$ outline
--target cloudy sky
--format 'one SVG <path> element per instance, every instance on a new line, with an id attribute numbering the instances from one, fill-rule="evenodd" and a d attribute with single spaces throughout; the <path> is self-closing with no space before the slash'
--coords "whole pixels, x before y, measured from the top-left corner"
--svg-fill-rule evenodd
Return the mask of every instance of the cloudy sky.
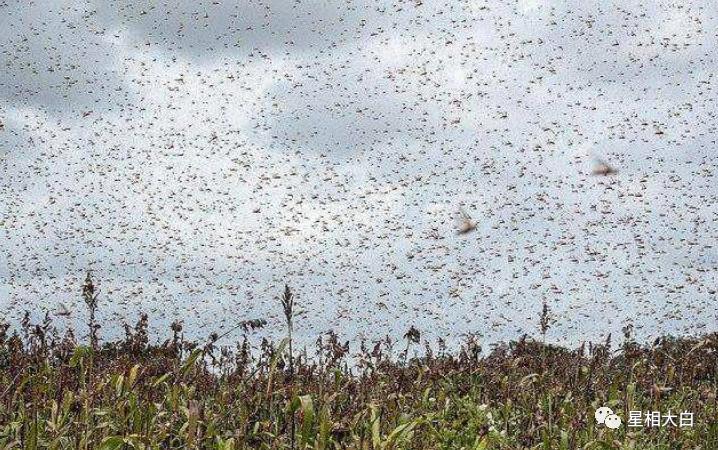
<path id="1" fill-rule="evenodd" d="M 190 333 L 202 336 L 246 318 L 269 318 L 272 336 L 279 331 L 277 296 L 286 282 L 294 287 L 304 313 L 298 335 L 311 342 L 319 332 L 335 329 L 348 339 L 400 335 L 413 323 L 430 338 L 455 339 L 474 331 L 491 341 L 537 332 L 538 313 L 544 300 L 557 318 L 549 339 L 570 343 L 603 337 L 631 321 L 642 338 L 664 333 L 698 333 L 717 329 L 718 215 L 715 79 L 718 8 L 712 1 L 411 1 L 383 2 L 347 1 L 0 1 L 0 238 L 0 311 L 12 322 L 28 309 L 37 317 L 63 303 L 75 313 L 66 323 L 81 320 L 80 284 L 89 268 L 99 282 L 105 335 L 116 333 L 141 310 L 149 312 L 153 328 L 164 331 L 171 320 L 181 319 Z M 460 236 L 456 232 L 460 207 L 477 221 L 477 230 Z M 599 157 L 619 170 L 607 178 L 590 174 Z"/>

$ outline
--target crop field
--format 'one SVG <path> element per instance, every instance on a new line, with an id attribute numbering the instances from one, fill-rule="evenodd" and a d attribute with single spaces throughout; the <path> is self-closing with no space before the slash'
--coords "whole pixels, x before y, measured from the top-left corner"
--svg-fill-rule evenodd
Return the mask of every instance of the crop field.
<path id="1" fill-rule="evenodd" d="M 172 339 L 152 344 L 144 313 L 134 327 L 127 327 L 125 339 L 101 343 L 93 333 L 81 342 L 70 332 L 60 336 L 49 318 L 39 324 L 26 319 L 17 331 L 4 324 L 0 329 L 0 449 L 168 449 L 173 448 L 254 449 L 715 449 L 718 444 L 717 395 L 718 383 L 718 333 L 690 339 L 661 338 L 646 346 L 633 341 L 629 326 L 618 349 L 609 341 L 566 350 L 527 336 L 484 352 L 477 339 L 469 337 L 459 351 L 449 353 L 441 341 L 430 343 L 422 340 L 421 331 L 410 325 L 403 339 L 363 342 L 354 352 L 333 333 L 319 335 L 313 352 L 292 350 L 295 305 L 292 291 L 287 287 L 280 303 L 286 320 L 287 337 L 277 344 L 265 340 L 255 349 L 244 336 L 234 347 L 217 344 L 222 337 L 212 333 L 206 341 L 186 341 L 180 322 L 172 324 Z M 642 420 L 640 425 L 612 430 L 595 423 L 594 410 L 605 405 L 627 420 L 630 411 L 659 411 L 665 416 L 691 413 L 690 426 L 674 419 L 656 426 Z M 88 307 L 88 326 L 92 331 L 97 296 L 89 276 L 82 292 Z M 546 308 L 537 315 L 537 332 L 544 335 L 550 325 Z M 238 330 L 246 332 L 265 325 L 263 320 L 239 321 Z"/>

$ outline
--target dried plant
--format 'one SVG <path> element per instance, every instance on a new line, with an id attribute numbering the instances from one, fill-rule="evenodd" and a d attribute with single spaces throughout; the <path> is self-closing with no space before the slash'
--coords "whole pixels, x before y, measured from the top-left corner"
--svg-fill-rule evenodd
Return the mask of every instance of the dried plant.
<path id="1" fill-rule="evenodd" d="M 293 349 L 292 345 L 293 335 L 294 301 L 294 295 L 288 285 L 285 285 L 284 291 L 280 299 L 283 309 L 283 311 L 287 328 L 287 333 L 290 375 L 294 373 L 293 360 Z"/>
<path id="2" fill-rule="evenodd" d="M 542 304 L 542 307 L 539 324 L 542 337 L 542 340 L 545 344 L 546 340 L 546 335 L 551 326 L 552 320 L 551 316 L 550 309 L 545 299 Z"/>
<path id="3" fill-rule="evenodd" d="M 85 281 L 82 288 L 82 297 L 88 309 L 88 327 L 89 331 L 90 347 L 93 351 L 97 350 L 98 339 L 97 334 L 100 326 L 96 321 L 96 313 L 98 305 L 97 303 L 99 292 L 95 287 L 91 276 L 91 272 L 87 270 Z"/>
<path id="4" fill-rule="evenodd" d="M 407 343 L 404 353 L 405 362 L 408 356 L 409 349 L 411 344 L 417 344 L 420 342 L 421 334 L 419 330 L 412 325 L 403 336 Z"/>
<path id="5" fill-rule="evenodd" d="M 293 336 L 294 302 L 294 295 L 288 285 L 286 285 L 283 294 L 280 299 L 283 308 L 287 329 L 288 352 L 289 366 L 289 376 L 291 382 L 294 376 Z M 296 435 L 295 418 L 294 413 L 292 413 L 290 427 L 290 448 L 293 450 L 295 447 Z"/>
<path id="6" fill-rule="evenodd" d="M 718 333 L 692 338 L 661 337 L 651 345 L 638 344 L 631 335 L 630 345 L 612 351 L 610 341 L 567 349 L 526 338 L 496 346 L 484 355 L 477 334 L 469 334 L 460 348 L 453 349 L 440 341 L 435 347 L 424 341 L 424 351 L 407 361 L 396 360 L 393 339 L 356 343 L 353 348 L 332 331 L 318 338 L 314 359 L 303 352 L 289 360 L 282 348 L 265 339 L 253 346 L 250 332 L 264 321 L 244 319 L 242 342 L 223 347 L 220 335 L 214 332 L 206 342 L 186 340 L 180 322 L 173 323 L 163 344 L 149 334 L 148 316 L 141 314 L 135 325 L 126 327 L 123 339 L 105 342 L 94 351 L 77 344 L 71 331 L 61 338 L 48 317 L 35 324 L 28 314 L 17 330 L 0 322 L 0 448 L 97 448 L 288 449 L 401 449 L 480 448 L 505 450 L 539 448 L 718 448 L 718 428 L 715 424 L 718 383 Z M 609 404 L 616 411 L 691 411 L 695 416 L 694 427 L 607 430 L 596 425 L 592 415 L 597 405 Z M 286 286 L 281 300 L 289 333 L 297 316 L 293 292 Z M 421 343 L 421 332 L 412 325 L 404 336 L 407 346 Z M 95 310 L 97 291 L 87 283 L 82 295 L 93 299 Z M 551 321 L 544 319 L 541 329 L 543 335 Z"/>

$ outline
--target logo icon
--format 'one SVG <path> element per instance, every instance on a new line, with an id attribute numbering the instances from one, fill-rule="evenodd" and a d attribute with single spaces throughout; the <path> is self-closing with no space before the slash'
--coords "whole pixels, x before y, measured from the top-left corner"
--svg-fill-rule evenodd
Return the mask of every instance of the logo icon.
<path id="1" fill-rule="evenodd" d="M 607 428 L 612 429 L 618 429 L 621 425 L 622 421 L 620 417 L 614 413 L 610 408 L 604 406 L 597 409 L 595 412 L 594 416 L 598 424 L 604 424 Z"/>

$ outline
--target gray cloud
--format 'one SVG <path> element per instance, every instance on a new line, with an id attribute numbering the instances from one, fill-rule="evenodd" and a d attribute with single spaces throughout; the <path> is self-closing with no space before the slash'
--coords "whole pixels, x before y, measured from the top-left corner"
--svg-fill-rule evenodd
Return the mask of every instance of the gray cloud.
<path id="1" fill-rule="evenodd" d="M 652 8 L 635 3 L 623 10 L 600 2 L 534 2 L 525 1 L 517 4 L 497 3 L 486 9 L 476 8 L 456 11 L 453 25 L 436 20 L 411 28 L 412 16 L 396 16 L 393 29 L 327 52 L 301 55 L 289 60 L 292 74 L 269 90 L 254 115 L 251 133 L 262 145 L 346 155 L 389 142 L 400 147 L 407 142 L 457 141 L 469 146 L 483 131 L 510 124 L 513 135 L 555 123 L 555 130 L 575 130 L 581 139 L 594 143 L 618 129 L 627 134 L 640 133 L 659 122 L 676 122 L 670 111 L 689 107 L 698 120 L 713 107 L 692 101 L 707 92 L 698 77 L 691 76 L 698 70 L 708 75 L 714 62 L 715 43 L 708 32 L 716 23 L 716 17 L 706 16 L 700 6 Z M 434 16 L 418 8 L 417 18 Z M 692 134 L 690 127 L 675 123 L 687 134 Z M 651 106 L 646 108 L 646 98 L 651 98 Z M 498 115 L 508 120 L 495 120 Z"/>
<path id="2" fill-rule="evenodd" d="M 76 113 L 91 109 L 106 111 L 119 109 L 117 99 L 126 100 L 125 83 L 115 58 L 116 49 L 111 43 L 111 37 L 98 21 L 92 3 L 84 1 L 30 2 L 6 2 L 0 4 L 0 53 L 2 57 L 2 69 L 0 73 L 0 97 L 14 107 L 35 107 L 50 111 L 70 111 Z"/>
<path id="3" fill-rule="evenodd" d="M 205 0 L 196 1 L 186 0 L 154 2 L 121 0 L 102 3 L 99 8 L 100 15 L 109 27 L 130 30 L 133 41 L 138 45 L 158 45 L 173 54 L 182 55 L 195 59 L 213 59 L 225 54 L 245 56 L 252 51 L 275 53 L 326 50 L 363 35 L 369 35 L 377 23 L 366 24 L 367 19 L 379 17 L 377 9 L 382 9 L 382 5 L 351 1 L 345 2 L 259 0 L 218 2 Z"/>

